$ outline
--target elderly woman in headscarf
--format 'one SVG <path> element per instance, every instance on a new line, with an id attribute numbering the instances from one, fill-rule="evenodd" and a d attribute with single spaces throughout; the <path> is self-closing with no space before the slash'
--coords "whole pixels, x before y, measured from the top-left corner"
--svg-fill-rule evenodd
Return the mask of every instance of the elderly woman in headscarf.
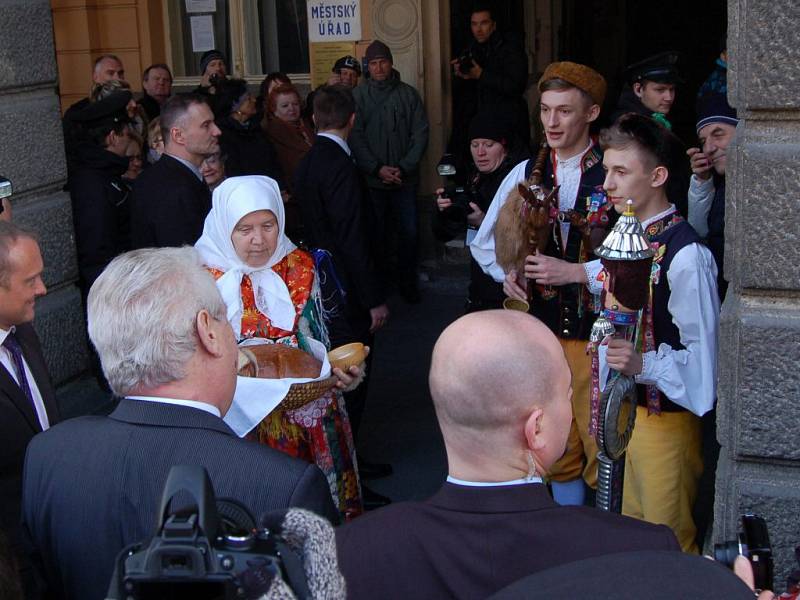
<path id="1" fill-rule="evenodd" d="M 256 338 L 309 351 L 313 339 L 327 343 L 325 327 L 319 308 L 319 295 L 312 256 L 294 246 L 284 233 L 284 208 L 278 185 L 274 180 L 264 176 L 229 177 L 214 190 L 211 210 L 206 219 L 203 233 L 195 246 L 213 276 L 228 309 L 227 316 L 238 340 Z M 317 464 L 328 478 L 334 501 L 345 520 L 362 513 L 360 488 L 356 472 L 352 432 L 340 390 L 335 388 L 297 410 L 275 410 L 267 415 L 258 427 L 259 441 L 286 453 Z M 361 373 L 356 367 L 348 374 L 334 368 L 341 386 L 352 385 Z"/>

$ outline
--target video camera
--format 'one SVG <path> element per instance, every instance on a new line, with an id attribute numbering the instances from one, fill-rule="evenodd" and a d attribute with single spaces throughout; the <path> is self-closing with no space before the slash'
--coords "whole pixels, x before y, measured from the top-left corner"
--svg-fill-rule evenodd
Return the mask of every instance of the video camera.
<path id="1" fill-rule="evenodd" d="M 714 545 L 714 559 L 732 569 L 736 556 L 743 555 L 750 561 L 753 571 L 755 586 L 756 590 L 774 590 L 773 583 L 773 576 L 774 570 L 772 549 L 769 538 L 766 522 L 762 517 L 751 514 L 746 514 L 741 517 L 742 530 L 738 535 L 738 539 L 725 542 Z"/>
<path id="2" fill-rule="evenodd" d="M 258 527 L 255 520 L 246 508 L 236 501 L 216 498 L 206 470 L 199 466 L 172 466 L 162 496 L 159 515 L 160 523 L 157 533 L 147 545 L 140 543 L 124 549 L 117 558 L 107 598 L 111 600 L 151 600 L 167 598 L 191 598 L 197 600 L 234 600 L 257 599 L 265 594 L 277 575 L 287 582 L 298 598 L 308 598 L 310 594 L 300 557 L 278 536 L 265 527 Z M 187 492 L 197 502 L 190 510 L 168 512 L 173 498 L 180 492 Z"/>

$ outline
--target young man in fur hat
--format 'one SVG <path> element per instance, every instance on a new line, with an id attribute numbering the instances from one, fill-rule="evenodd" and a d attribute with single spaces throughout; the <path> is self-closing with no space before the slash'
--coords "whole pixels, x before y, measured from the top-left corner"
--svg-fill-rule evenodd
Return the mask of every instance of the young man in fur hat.
<path id="1" fill-rule="evenodd" d="M 635 344 L 623 339 L 612 339 L 600 347 L 600 382 L 605 381 L 605 365 L 636 380 L 639 399 L 635 427 L 626 454 L 623 505 L 623 514 L 671 527 L 684 551 L 697 552 L 692 511 L 703 466 L 701 448 L 701 416 L 713 408 L 716 388 L 717 342 L 719 306 L 716 287 L 717 270 L 710 251 L 700 243 L 700 238 L 669 201 L 666 190 L 672 149 L 681 142 L 664 127 L 643 115 L 625 114 L 600 135 L 600 141 L 604 150 L 603 163 L 607 173 L 604 185 L 610 202 L 618 212 L 624 211 L 627 199 L 632 199 L 633 207 L 651 246 L 656 250 L 649 303 L 644 310 Z M 589 286 L 598 290 L 602 287 L 596 278 Z"/>
<path id="2" fill-rule="evenodd" d="M 495 227 L 498 215 L 510 192 L 530 176 L 535 160 L 521 162 L 510 172 L 498 190 L 477 235 L 470 246 L 473 257 L 485 272 L 503 284 L 507 296 L 526 298 L 525 281 L 530 280 L 539 286 L 532 303 L 534 315 L 544 321 L 560 340 L 573 374 L 573 422 L 565 456 L 552 469 L 552 484 L 555 499 L 562 504 L 583 504 L 585 497 L 585 484 L 594 488 L 597 480 L 596 443 L 589 433 L 590 377 L 590 360 L 585 351 L 591 327 L 595 317 L 592 300 L 585 285 L 597 273 L 587 271 L 584 262 L 594 256 L 578 227 L 571 226 L 568 219 L 559 220 L 553 225 L 548 245 L 544 253 L 526 256 L 524 273 L 507 272 L 498 264 L 495 249 Z M 542 185 L 548 189 L 559 185 L 559 213 L 565 217 L 570 210 L 585 218 L 592 206 L 601 196 L 603 179 L 602 151 L 589 132 L 591 123 L 598 118 L 606 90 L 606 82 L 600 74 L 586 66 L 570 62 L 557 62 L 548 66 L 539 82 L 541 95 L 540 116 L 549 149 L 545 163 Z"/>

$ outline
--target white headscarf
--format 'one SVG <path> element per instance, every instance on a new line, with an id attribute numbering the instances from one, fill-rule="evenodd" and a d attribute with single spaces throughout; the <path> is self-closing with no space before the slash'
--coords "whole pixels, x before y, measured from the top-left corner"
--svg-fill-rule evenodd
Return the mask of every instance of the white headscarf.
<path id="1" fill-rule="evenodd" d="M 205 220 L 203 233 L 195 245 L 206 266 L 225 271 L 216 283 L 227 308 L 227 317 L 238 339 L 241 338 L 241 321 L 243 313 L 243 304 L 240 287 L 243 275 L 251 277 L 256 305 L 259 311 L 268 316 L 273 326 L 289 331 L 293 331 L 296 312 L 288 288 L 282 278 L 270 268 L 297 248 L 284 234 L 285 220 L 283 202 L 278 185 L 273 179 L 265 176 L 242 176 L 228 178 L 214 190 L 211 210 Z M 250 267 L 237 256 L 231 237 L 236 226 L 243 217 L 257 210 L 269 210 L 276 216 L 279 232 L 276 249 L 264 266 L 257 268 Z"/>

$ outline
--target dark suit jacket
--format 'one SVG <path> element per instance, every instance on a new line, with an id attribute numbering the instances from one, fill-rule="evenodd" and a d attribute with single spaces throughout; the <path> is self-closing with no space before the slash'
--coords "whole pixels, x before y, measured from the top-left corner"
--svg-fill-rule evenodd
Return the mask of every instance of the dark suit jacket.
<path id="1" fill-rule="evenodd" d="M 202 233 L 205 218 L 211 208 L 211 194 L 206 184 L 202 181 L 187 167 L 167 154 L 163 154 L 157 162 L 142 172 L 136 180 L 133 189 L 131 211 L 131 240 L 133 248 L 156 247 L 175 247 L 194 244 Z"/>
<path id="2" fill-rule="evenodd" d="M 335 521 L 339 519 L 326 481 L 319 468 L 257 443 L 237 438 L 224 421 L 204 411 L 183 406 L 124 399 L 109 417 L 83 417 L 70 420 L 38 436 L 29 447 L 25 467 L 23 500 L 24 526 L 32 540 L 55 598 L 104 599 L 113 570 L 115 557 L 125 546 L 148 539 L 156 532 L 160 497 L 171 465 L 202 465 L 207 470 L 217 496 L 239 499 L 257 518 L 265 512 L 295 506 L 309 509 Z"/>
<path id="3" fill-rule="evenodd" d="M 0 528 L 8 532 L 13 546 L 20 552 L 20 530 L 23 463 L 27 446 L 33 437 L 42 431 L 34 407 L 4 367 L 0 366 L 0 446 Z M 38 338 L 31 323 L 16 326 L 16 336 L 43 400 L 51 426 L 60 420 L 55 392 L 48 373 Z"/>
<path id="4" fill-rule="evenodd" d="M 366 515 L 337 530 L 339 565 L 346 579 L 349 599 L 432 598 L 483 598 L 531 573 L 565 563 L 610 553 L 641 550 L 681 550 L 670 529 L 587 507 L 561 507 L 553 502 L 543 484 L 483 488 L 459 486 L 447 483 L 428 501 L 395 504 Z"/>
<path id="5" fill-rule="evenodd" d="M 381 305 L 385 300 L 372 258 L 369 231 L 370 220 L 359 172 L 354 162 L 336 142 L 323 136 L 318 136 L 312 148 L 301 161 L 295 173 L 294 190 L 303 212 L 307 241 L 311 247 L 325 249 L 332 254 L 337 275 L 346 293 L 345 314 L 355 338 L 334 340 L 335 331 L 331 334 L 333 346 L 365 337 L 371 323 L 369 309 Z"/>

